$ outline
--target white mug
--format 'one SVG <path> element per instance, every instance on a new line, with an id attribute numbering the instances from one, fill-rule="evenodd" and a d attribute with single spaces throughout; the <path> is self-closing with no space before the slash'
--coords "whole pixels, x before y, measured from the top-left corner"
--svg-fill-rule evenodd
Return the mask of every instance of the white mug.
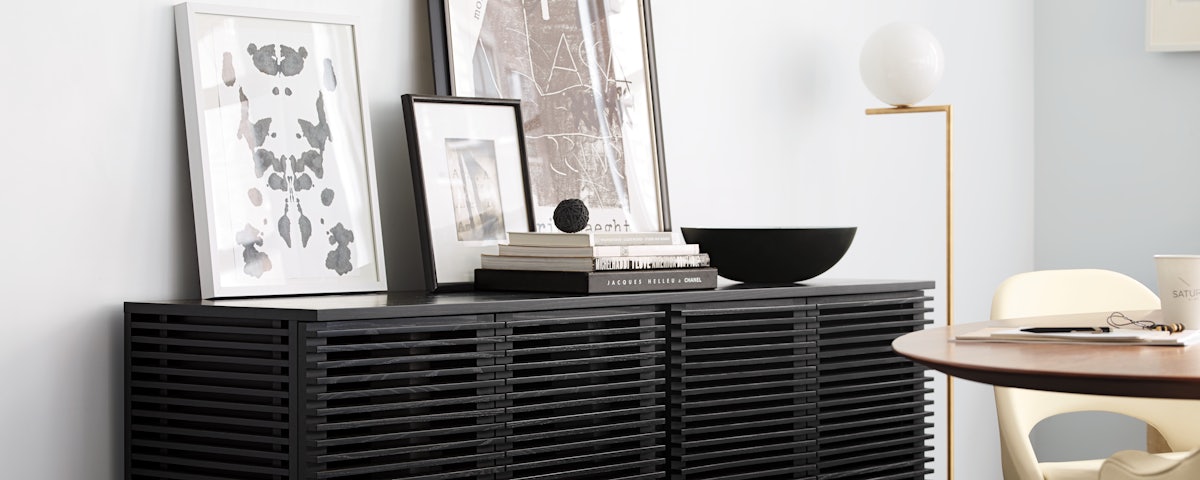
<path id="1" fill-rule="evenodd" d="M 1200 255 L 1155 255 L 1158 283 L 1158 291 L 1162 307 L 1162 324 L 1181 323 L 1188 329 L 1200 329 Z"/>

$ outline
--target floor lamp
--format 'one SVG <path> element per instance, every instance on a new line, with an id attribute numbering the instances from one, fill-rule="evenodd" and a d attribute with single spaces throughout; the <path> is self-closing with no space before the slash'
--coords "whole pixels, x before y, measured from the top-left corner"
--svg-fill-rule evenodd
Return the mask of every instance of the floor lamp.
<path id="1" fill-rule="evenodd" d="M 941 47 L 936 38 L 927 30 L 917 25 L 908 23 L 893 23 L 880 28 L 867 39 L 860 57 L 860 72 L 867 87 L 877 98 L 893 106 L 889 108 L 871 108 L 866 110 L 866 115 L 879 115 L 945 112 L 945 201 L 946 281 L 944 287 L 946 302 L 946 325 L 953 325 L 953 212 L 952 105 L 914 106 L 928 96 L 940 81 L 943 70 L 944 59 Z M 953 428 L 953 389 L 951 376 L 946 378 L 946 427 L 947 479 L 952 480 L 954 471 Z"/>

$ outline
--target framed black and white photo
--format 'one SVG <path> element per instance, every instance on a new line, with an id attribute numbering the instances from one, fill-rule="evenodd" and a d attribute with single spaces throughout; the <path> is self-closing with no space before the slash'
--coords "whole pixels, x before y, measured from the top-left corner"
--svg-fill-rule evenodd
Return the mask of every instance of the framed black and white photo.
<path id="1" fill-rule="evenodd" d="M 494 252 L 496 245 L 506 242 L 508 231 L 531 231 L 530 216 L 526 192 L 525 151 L 522 129 L 520 100 L 513 99 L 469 98 L 440 96 L 404 95 L 402 99 L 412 168 L 426 284 L 430 291 L 465 289 L 473 282 L 474 270 L 480 267 L 480 254 Z"/>
<path id="2" fill-rule="evenodd" d="M 590 211 L 589 231 L 670 231 L 669 209 L 657 101 L 649 5 L 645 0 L 429 0 L 436 86 L 440 95 L 522 99 L 534 227 L 536 231 L 554 231 L 552 212 L 560 201 L 570 198 L 582 199 Z"/>
<path id="3" fill-rule="evenodd" d="M 187 3 L 176 6 L 175 14 L 202 294 L 204 298 L 377 291 L 387 289 L 368 110 L 361 80 L 358 50 L 361 39 L 356 21 L 348 17 Z"/>

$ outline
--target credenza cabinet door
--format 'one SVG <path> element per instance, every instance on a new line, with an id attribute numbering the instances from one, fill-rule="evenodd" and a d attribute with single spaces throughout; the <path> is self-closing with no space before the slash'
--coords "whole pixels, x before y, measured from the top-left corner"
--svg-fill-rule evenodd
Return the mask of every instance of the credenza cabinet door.
<path id="1" fill-rule="evenodd" d="M 808 478 L 815 475 L 816 397 L 816 323 L 803 299 L 682 304 L 672 306 L 670 320 L 671 342 L 671 461 L 674 478 L 699 479 L 764 478 Z"/>
<path id="2" fill-rule="evenodd" d="M 287 477 L 293 469 L 294 402 L 291 390 L 295 356 L 290 347 L 294 334 L 287 322 L 259 318 L 145 314 L 128 314 L 125 323 L 126 362 L 125 461 L 126 479 L 274 479 Z"/>
<path id="3" fill-rule="evenodd" d="M 489 478 L 504 470 L 504 433 L 507 343 L 503 326 L 491 315 L 482 315 L 304 323 L 305 375 L 303 393 L 306 415 L 304 445 L 310 478 L 358 480 L 385 478 L 426 479 L 457 478 Z"/>
<path id="4" fill-rule="evenodd" d="M 933 459 L 926 454 L 934 447 L 927 445 L 930 412 L 925 409 L 932 401 L 925 396 L 933 391 L 925 385 L 933 379 L 926 376 L 924 368 L 894 353 L 891 347 L 892 340 L 932 322 L 923 316 L 930 311 L 923 303 L 931 299 L 920 292 L 899 292 L 895 293 L 849 296 L 815 297 L 808 299 L 816 308 L 811 312 L 817 323 L 817 399 L 817 461 L 820 479 L 923 479 L 933 471 L 925 465 Z"/>
<path id="5" fill-rule="evenodd" d="M 534 312 L 498 315 L 508 328 L 510 345 L 506 396 L 507 474 L 514 478 L 559 479 L 645 479 L 666 477 L 666 340 L 665 313 L 653 307 L 616 308 Z"/>

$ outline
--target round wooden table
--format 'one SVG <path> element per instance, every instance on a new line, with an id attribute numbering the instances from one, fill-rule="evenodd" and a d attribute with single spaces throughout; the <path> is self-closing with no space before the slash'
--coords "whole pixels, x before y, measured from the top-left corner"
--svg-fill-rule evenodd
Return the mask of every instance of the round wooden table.
<path id="1" fill-rule="evenodd" d="M 906 334 L 893 341 L 892 346 L 898 354 L 954 377 L 995 385 L 1065 392 L 1130 396 L 1200 399 L 1200 345 L 1184 347 L 1166 346 L 1045 344 L 954 342 L 956 335 L 995 325 L 990 323 L 969 323 L 923 330 Z"/>

